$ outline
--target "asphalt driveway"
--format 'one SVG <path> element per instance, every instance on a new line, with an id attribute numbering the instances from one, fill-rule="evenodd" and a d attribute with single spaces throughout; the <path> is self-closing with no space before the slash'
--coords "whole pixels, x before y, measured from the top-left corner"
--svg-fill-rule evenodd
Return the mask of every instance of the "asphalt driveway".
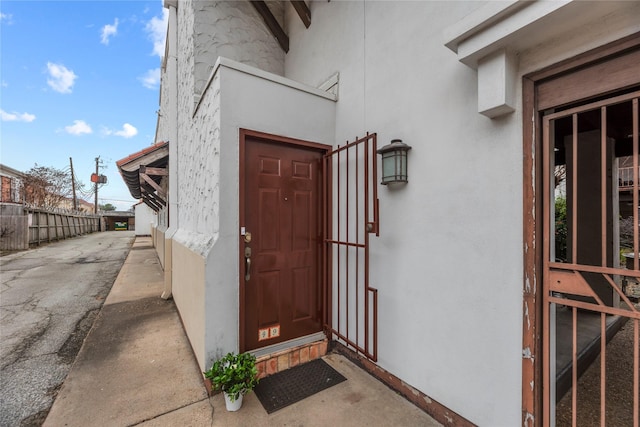
<path id="1" fill-rule="evenodd" d="M 47 245 L 36 249 L 3 255 L 0 262 L 0 426 L 38 426 L 42 424 L 79 350 L 115 280 L 135 238 L 134 233 L 129 231 L 95 233 Z"/>

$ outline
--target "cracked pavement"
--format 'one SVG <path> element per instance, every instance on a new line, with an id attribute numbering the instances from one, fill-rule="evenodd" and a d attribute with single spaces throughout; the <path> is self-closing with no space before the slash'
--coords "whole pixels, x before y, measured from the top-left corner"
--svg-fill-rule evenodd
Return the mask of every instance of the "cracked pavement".
<path id="1" fill-rule="evenodd" d="M 47 245 L 35 249 L 3 255 L 0 259 L 0 426 L 38 426 L 42 424 L 81 346 L 108 294 L 132 245 L 135 235 L 129 231 L 95 233 Z"/>

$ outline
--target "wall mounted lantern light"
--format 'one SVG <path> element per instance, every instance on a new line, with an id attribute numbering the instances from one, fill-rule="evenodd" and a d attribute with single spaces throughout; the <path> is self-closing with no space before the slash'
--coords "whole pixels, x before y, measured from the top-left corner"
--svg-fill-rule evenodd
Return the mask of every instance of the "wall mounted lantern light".
<path id="1" fill-rule="evenodd" d="M 402 142 L 402 139 L 393 139 L 391 143 L 377 150 L 377 153 L 382 156 L 382 179 L 381 184 L 386 185 L 391 183 L 408 182 L 407 165 L 407 153 L 412 147 Z"/>

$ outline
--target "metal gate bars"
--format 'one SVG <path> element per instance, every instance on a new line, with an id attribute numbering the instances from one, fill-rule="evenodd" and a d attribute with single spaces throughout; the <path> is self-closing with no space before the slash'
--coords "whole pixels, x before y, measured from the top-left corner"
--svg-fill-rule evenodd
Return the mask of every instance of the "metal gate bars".
<path id="1" fill-rule="evenodd" d="M 327 180 L 323 188 L 323 204 L 325 208 L 323 220 L 324 251 L 323 266 L 325 284 L 323 297 L 325 330 L 347 346 L 375 362 L 377 358 L 377 289 L 370 286 L 369 267 L 369 234 L 379 235 L 377 184 L 376 134 L 375 133 L 338 147 L 324 157 L 324 175 Z"/>
<path id="2" fill-rule="evenodd" d="M 566 364 L 570 388 L 570 421 L 573 426 L 578 425 L 580 399 L 585 397 L 578 381 L 581 369 L 580 359 L 590 344 L 600 356 L 598 401 L 600 425 L 607 425 L 607 406 L 614 399 L 624 399 L 635 427 L 640 426 L 640 307 L 631 299 L 630 286 L 640 286 L 639 249 L 639 106 L 640 90 L 556 112 L 543 116 L 543 198 L 544 208 L 543 291 L 543 399 L 544 425 L 553 425 L 557 422 L 556 405 L 564 391 L 559 388 L 560 374 Z M 611 325 L 625 318 L 632 337 L 631 372 L 626 373 L 631 379 L 627 397 L 611 396 L 607 376 L 613 367 L 607 365 L 607 334 Z M 566 363 L 561 360 L 563 346 L 570 349 Z M 585 345 L 585 337 L 589 337 L 589 329 L 593 331 L 594 339 Z"/>

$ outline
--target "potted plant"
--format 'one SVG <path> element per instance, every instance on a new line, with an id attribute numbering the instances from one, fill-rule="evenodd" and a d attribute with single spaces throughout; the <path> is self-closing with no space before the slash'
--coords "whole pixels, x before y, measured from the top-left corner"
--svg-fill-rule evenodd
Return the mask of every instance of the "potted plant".
<path id="1" fill-rule="evenodd" d="M 204 372 L 205 378 L 210 379 L 212 383 L 212 390 L 222 390 L 225 398 L 226 407 L 228 411 L 236 411 L 241 408 L 243 395 L 252 390 L 258 383 L 257 375 L 256 360 L 255 356 L 249 353 L 243 353 L 239 354 L 229 353 L 222 358 L 215 361 L 210 369 Z"/>

